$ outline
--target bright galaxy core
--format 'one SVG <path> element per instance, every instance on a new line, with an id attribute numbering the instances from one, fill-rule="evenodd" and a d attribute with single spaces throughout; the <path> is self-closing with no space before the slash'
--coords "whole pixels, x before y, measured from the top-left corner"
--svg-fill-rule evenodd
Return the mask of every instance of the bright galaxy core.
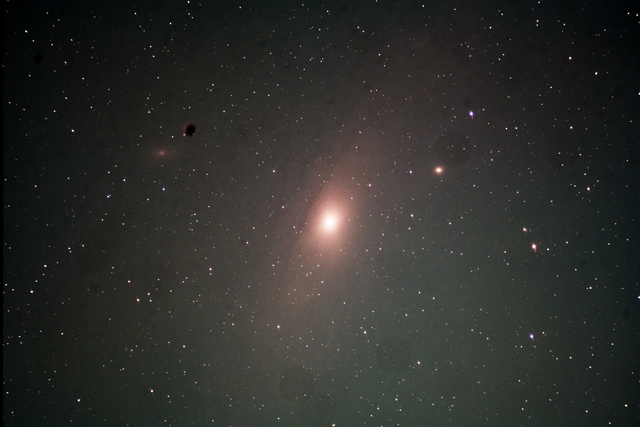
<path id="1" fill-rule="evenodd" d="M 339 222 L 338 217 L 335 213 L 331 212 L 326 212 L 324 217 L 323 220 L 323 225 L 324 231 L 328 233 L 332 233 L 337 229 L 338 225 Z"/>

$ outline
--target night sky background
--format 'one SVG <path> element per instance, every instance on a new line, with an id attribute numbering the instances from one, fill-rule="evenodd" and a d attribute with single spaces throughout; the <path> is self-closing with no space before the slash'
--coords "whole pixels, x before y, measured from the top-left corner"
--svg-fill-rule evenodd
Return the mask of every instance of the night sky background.
<path id="1" fill-rule="evenodd" d="M 240 1 L 90 1 L 44 2 L 11 0 L 3 4 L 3 420 L 10 426 L 102 425 L 241 426 L 518 426 L 636 425 L 640 420 L 640 182 L 640 7 L 636 1 Z"/>

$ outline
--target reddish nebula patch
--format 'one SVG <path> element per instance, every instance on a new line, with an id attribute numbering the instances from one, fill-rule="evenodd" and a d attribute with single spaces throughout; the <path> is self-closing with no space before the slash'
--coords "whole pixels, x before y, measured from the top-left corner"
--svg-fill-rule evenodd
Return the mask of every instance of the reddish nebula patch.
<path id="1" fill-rule="evenodd" d="M 196 131 L 196 127 L 195 124 L 191 123 L 190 123 L 186 125 L 184 129 L 184 134 L 187 136 L 192 136 L 194 135 Z"/>

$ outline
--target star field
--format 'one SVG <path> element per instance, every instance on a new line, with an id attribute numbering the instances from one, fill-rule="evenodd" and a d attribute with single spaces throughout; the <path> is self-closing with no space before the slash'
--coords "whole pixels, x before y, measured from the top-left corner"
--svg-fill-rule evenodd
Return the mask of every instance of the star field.
<path id="1" fill-rule="evenodd" d="M 221 2 L 6 3 L 3 31 L 3 420 L 6 425 L 333 426 L 516 425 L 636 425 L 640 420 L 640 296 L 639 255 L 640 11 L 636 2 L 400 2 L 359 0 L 352 2 Z"/>

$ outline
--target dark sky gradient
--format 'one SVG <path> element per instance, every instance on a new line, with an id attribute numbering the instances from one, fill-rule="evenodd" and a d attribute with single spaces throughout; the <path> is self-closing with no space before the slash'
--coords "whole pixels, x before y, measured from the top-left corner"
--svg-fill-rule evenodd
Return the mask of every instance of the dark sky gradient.
<path id="1" fill-rule="evenodd" d="M 518 1 L 358 2 L 240 1 L 5 2 L 3 22 L 3 421 L 10 426 L 514 426 L 634 425 L 640 422 L 640 182 L 640 8 L 637 2 Z"/>

